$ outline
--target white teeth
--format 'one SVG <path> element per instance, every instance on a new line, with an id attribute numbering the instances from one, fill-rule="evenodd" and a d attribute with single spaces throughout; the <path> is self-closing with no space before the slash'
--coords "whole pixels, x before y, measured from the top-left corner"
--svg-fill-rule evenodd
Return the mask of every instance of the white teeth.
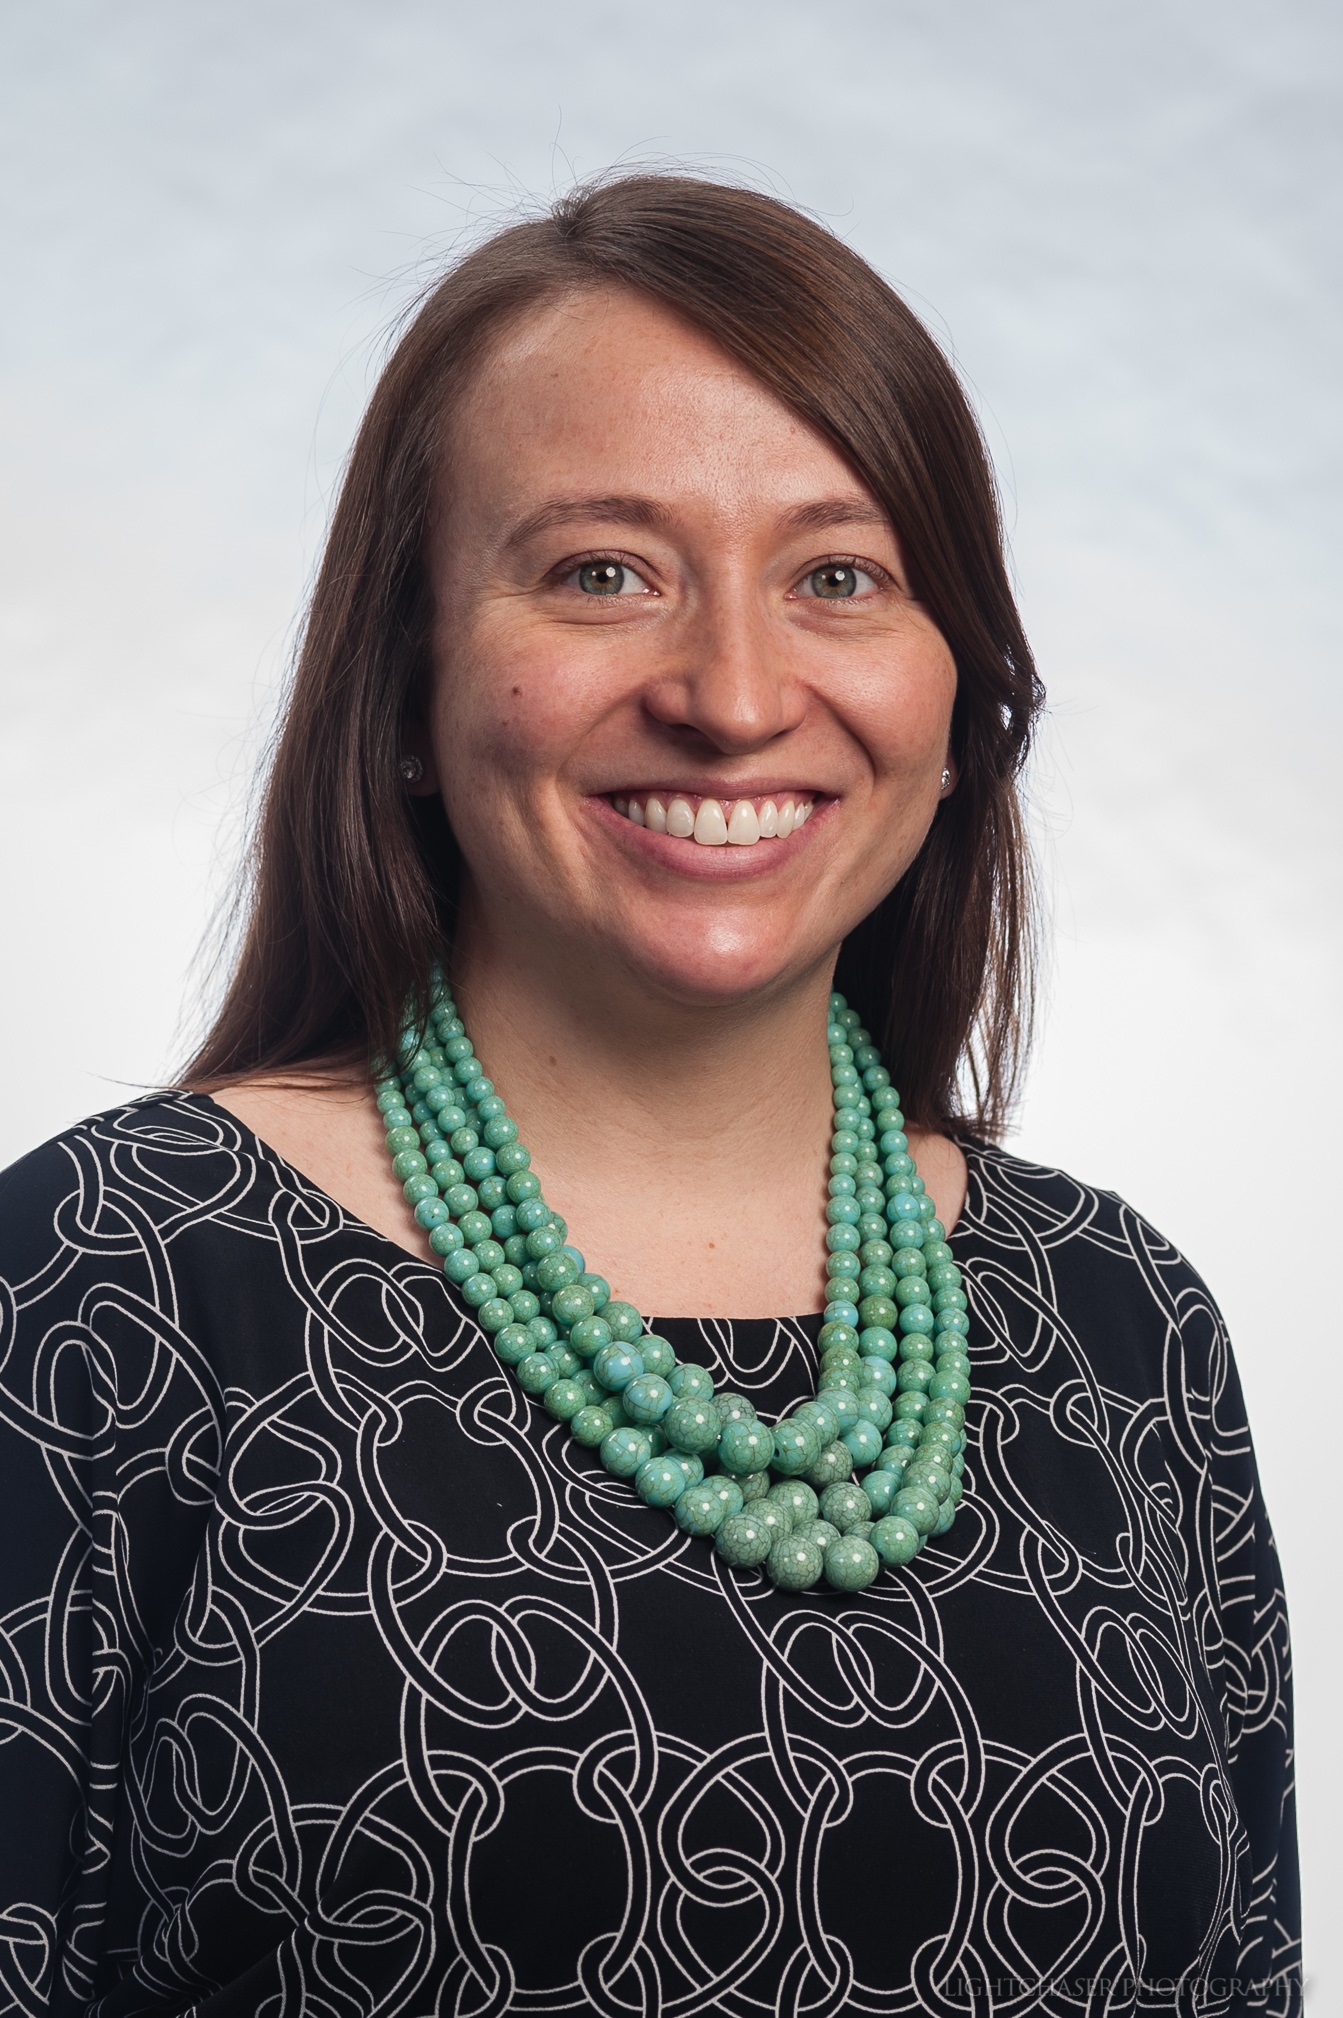
<path id="1" fill-rule="evenodd" d="M 711 846 L 726 845 L 728 840 L 727 822 L 720 802 L 712 797 L 702 800 L 694 822 L 694 838 L 698 844 Z"/>
<path id="2" fill-rule="evenodd" d="M 611 803 L 618 813 L 652 832 L 694 841 L 703 846 L 752 846 L 761 839 L 786 838 L 806 823 L 814 810 L 814 801 L 766 798 L 758 807 L 749 797 L 734 800 L 729 821 L 718 798 L 704 798 L 696 811 L 687 798 L 678 795 L 665 802 L 657 796 L 631 797 L 613 795 Z"/>
<path id="3" fill-rule="evenodd" d="M 761 827 L 759 818 L 751 801 L 743 798 L 735 802 L 730 820 L 727 825 L 726 838 L 730 844 L 740 846 L 752 845 L 761 838 Z"/>

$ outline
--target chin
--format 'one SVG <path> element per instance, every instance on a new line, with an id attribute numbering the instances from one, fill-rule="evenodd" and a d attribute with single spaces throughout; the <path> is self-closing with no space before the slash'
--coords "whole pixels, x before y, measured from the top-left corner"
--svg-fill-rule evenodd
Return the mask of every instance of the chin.
<path id="1" fill-rule="evenodd" d="M 738 934 L 690 937 L 681 924 L 675 934 L 653 942 L 645 936 L 622 945 L 619 951 L 627 968 L 651 989 L 675 1001 L 710 1008 L 730 1005 L 768 992 L 775 984 L 811 966 L 824 950 L 800 961 L 796 944 L 783 945 L 772 938 L 766 945 Z"/>

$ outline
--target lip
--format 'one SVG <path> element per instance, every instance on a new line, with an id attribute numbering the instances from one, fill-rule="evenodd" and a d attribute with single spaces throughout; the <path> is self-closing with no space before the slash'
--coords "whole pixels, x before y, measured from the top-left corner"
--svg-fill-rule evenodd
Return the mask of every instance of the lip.
<path id="1" fill-rule="evenodd" d="M 785 839 L 746 847 L 708 847 L 650 831 L 618 813 L 606 795 L 590 795 L 586 802 L 600 826 L 638 858 L 670 870 L 692 881 L 741 881 L 757 879 L 784 869 L 809 845 L 817 832 L 825 829 L 838 801 L 819 792 L 816 787 L 785 786 L 742 780 L 731 788 L 721 787 L 716 791 L 657 783 L 644 786 L 624 784 L 614 790 L 621 796 L 661 795 L 664 791 L 695 801 L 712 795 L 726 805 L 740 797 L 805 796 L 813 800 L 814 810 L 808 821 Z"/>

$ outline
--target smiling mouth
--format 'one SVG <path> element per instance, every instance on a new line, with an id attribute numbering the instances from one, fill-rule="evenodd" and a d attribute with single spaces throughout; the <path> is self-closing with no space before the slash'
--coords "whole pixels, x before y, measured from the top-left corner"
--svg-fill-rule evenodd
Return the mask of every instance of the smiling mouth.
<path id="1" fill-rule="evenodd" d="M 619 814 L 649 831 L 709 847 L 733 846 L 750 847 L 764 841 L 785 839 L 807 822 L 815 807 L 813 795 L 790 791 L 772 795 L 729 799 L 665 793 L 612 794 L 608 800 Z"/>

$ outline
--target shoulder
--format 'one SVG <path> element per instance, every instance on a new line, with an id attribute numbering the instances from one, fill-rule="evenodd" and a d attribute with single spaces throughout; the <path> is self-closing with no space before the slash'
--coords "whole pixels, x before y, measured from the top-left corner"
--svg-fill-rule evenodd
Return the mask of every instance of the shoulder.
<path id="1" fill-rule="evenodd" d="M 996 1146 L 961 1137 L 969 1181 L 964 1212 L 951 1237 L 954 1250 L 984 1302 L 1006 1325 L 1056 1328 L 1072 1337 L 1097 1369 L 1131 1366 L 1135 1355 L 1145 1360 L 1158 1385 L 1174 1377 L 1173 1352 L 1184 1384 L 1191 1382 L 1206 1394 L 1233 1377 L 1224 1320 L 1208 1286 L 1180 1249 L 1121 1195 L 1058 1168 L 1033 1162 Z"/>
<path id="2" fill-rule="evenodd" d="M 231 1213 L 265 1213 L 273 1191 L 294 1178 L 236 1118 L 203 1096 L 164 1091 L 94 1114 L 60 1133 L 0 1172 L 0 1273 L 11 1285 L 64 1260 L 97 1258 L 112 1268 L 121 1254 L 141 1253 L 204 1217 Z"/>

